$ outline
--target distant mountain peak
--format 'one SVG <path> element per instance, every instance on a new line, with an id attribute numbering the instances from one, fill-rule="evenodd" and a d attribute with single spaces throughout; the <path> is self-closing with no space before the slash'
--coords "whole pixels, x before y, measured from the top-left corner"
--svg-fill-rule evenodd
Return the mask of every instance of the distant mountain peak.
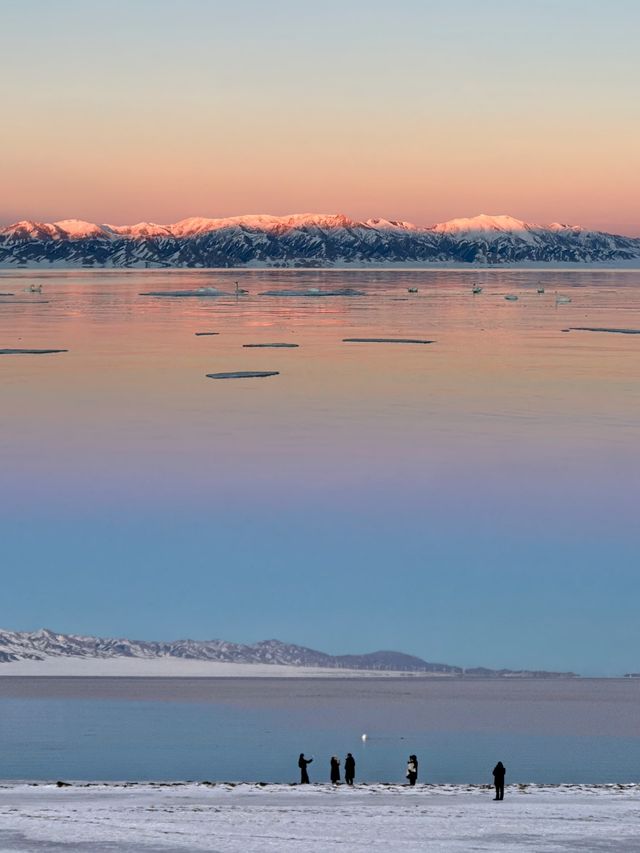
<path id="1" fill-rule="evenodd" d="M 56 265 L 60 266 L 117 267 L 328 267 L 340 265 L 367 265 L 451 263 L 497 264 L 532 262 L 595 263 L 627 261 L 640 258 L 640 238 L 613 235 L 558 223 L 541 226 L 504 214 L 457 218 L 429 227 L 403 221 L 378 218 L 356 221 L 341 213 L 327 214 L 301 213 L 277 216 L 262 214 L 220 218 L 191 217 L 166 225 L 146 221 L 131 225 L 100 225 L 73 218 L 46 223 L 23 220 L 0 229 L 0 266 Z"/>
<path id="2" fill-rule="evenodd" d="M 496 215 L 480 214 L 473 217 L 465 218 L 457 218 L 435 225 L 433 230 L 439 233 L 450 233 L 494 231 L 513 232 L 520 232 L 540 228 L 508 215 Z"/>
<path id="3" fill-rule="evenodd" d="M 104 228 L 97 224 L 77 219 L 68 219 L 54 222 L 53 226 L 70 238 L 75 239 L 97 236 L 104 236 L 105 232 Z"/>
<path id="4" fill-rule="evenodd" d="M 57 633 L 49 629 L 44 628 L 31 632 L 0 630 L 0 676 L 3 664 L 21 661 L 45 661 L 52 658 L 112 659 L 133 658 L 146 660 L 164 658 L 243 664 L 265 664 L 298 667 L 435 674 L 457 676 L 465 674 L 460 666 L 429 662 L 418 657 L 400 652 L 385 650 L 362 654 L 332 655 L 302 646 L 272 639 L 247 645 L 219 640 L 195 640 L 187 639 L 165 642 L 107 638 Z M 525 671 L 483 669 L 466 670 L 467 675 L 499 676 L 530 675 L 548 676 L 560 673 L 529 673 Z"/>

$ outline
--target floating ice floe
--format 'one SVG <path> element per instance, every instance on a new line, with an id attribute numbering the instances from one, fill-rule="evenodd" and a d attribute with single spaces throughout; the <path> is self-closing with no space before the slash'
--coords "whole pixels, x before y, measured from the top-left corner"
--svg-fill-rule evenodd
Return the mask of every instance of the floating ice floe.
<path id="1" fill-rule="evenodd" d="M 387 343 L 410 344 L 430 344 L 435 342 L 434 340 L 420 339 L 394 338 L 344 338 L 342 342 L 367 343 Z"/>
<path id="2" fill-rule="evenodd" d="M 53 354 L 67 352 L 69 351 L 66 349 L 41 349 L 19 348 L 5 348 L 0 350 L 0 355 L 30 354 L 36 355 L 45 354 Z"/>
<path id="3" fill-rule="evenodd" d="M 309 288 L 305 289 L 290 289 L 266 291 L 259 294 L 260 296 L 281 297 L 355 297 L 364 296 L 366 292 L 351 288 L 347 288 L 332 290 L 323 290 L 316 288 Z"/>
<path id="4" fill-rule="evenodd" d="M 255 343 L 243 344 L 243 348 L 296 348 L 300 345 L 296 343 L 278 342 L 274 342 L 272 343 Z"/>
<path id="5" fill-rule="evenodd" d="M 254 378 L 262 378 L 279 375 L 279 371 L 231 371 L 229 372 L 223 372 L 206 374 L 207 378 L 220 379 Z"/>
<path id="6" fill-rule="evenodd" d="M 640 329 L 617 328 L 597 327 L 571 327 L 565 331 L 576 331 L 601 332 L 615 334 L 622 334 L 631 335 L 640 334 Z"/>
<path id="7" fill-rule="evenodd" d="M 173 291 L 152 291 L 139 293 L 140 296 L 169 297 L 214 297 L 232 295 L 224 291 L 219 290 L 214 287 L 203 287 L 198 289 Z"/>

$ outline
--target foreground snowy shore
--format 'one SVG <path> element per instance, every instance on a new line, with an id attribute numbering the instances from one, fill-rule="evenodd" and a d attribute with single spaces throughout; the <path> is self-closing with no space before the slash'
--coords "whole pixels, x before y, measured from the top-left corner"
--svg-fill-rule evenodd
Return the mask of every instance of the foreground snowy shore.
<path id="1" fill-rule="evenodd" d="M 638 851 L 640 847 L 640 785 L 596 786 L 579 785 L 551 786 L 521 785 L 507 787 L 504 802 L 493 802 L 491 788 L 475 786 L 415 786 L 375 785 L 348 787 L 229 784 L 76 784 L 59 788 L 54 784 L 24 784 L 7 782 L 0 785 L 0 850 L 4 853 L 31 851 L 170 851 L 207 851 L 233 853 L 357 850 L 375 849 L 389 851 L 513 851 Z"/>

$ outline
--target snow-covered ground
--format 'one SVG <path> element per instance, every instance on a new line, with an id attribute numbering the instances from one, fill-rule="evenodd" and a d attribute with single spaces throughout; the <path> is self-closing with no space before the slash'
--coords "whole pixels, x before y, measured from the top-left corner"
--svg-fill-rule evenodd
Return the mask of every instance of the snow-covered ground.
<path id="1" fill-rule="evenodd" d="M 291 678 L 302 677 L 334 678 L 393 677 L 447 677 L 446 673 L 405 672 L 380 670 L 364 670 L 253 663 L 240 663 L 194 660 L 171 657 L 161 658 L 108 658 L 49 656 L 42 660 L 23 660 L 0 663 L 0 676 L 53 676 L 64 677 L 73 676 L 96 677 L 263 677 Z"/>
<path id="2" fill-rule="evenodd" d="M 0 787 L 0 850 L 4 853 L 31 851 L 173 851 L 206 851 L 224 853 L 353 851 L 375 849 L 383 851 L 467 853 L 471 851 L 619 851 L 640 851 L 640 785 L 602 786 L 508 786 L 503 802 L 493 802 L 491 789 L 471 786 L 418 786 L 413 789 L 397 786 L 318 786 L 169 784 L 96 785 L 63 787 L 6 783 Z"/>

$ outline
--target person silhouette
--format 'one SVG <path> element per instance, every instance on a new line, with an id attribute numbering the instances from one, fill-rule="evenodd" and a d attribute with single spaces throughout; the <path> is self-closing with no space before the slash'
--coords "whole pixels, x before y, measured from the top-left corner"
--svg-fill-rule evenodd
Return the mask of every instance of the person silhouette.
<path id="1" fill-rule="evenodd" d="M 333 756 L 330 761 L 330 779 L 333 784 L 338 784 L 340 781 L 340 762 L 337 756 Z"/>
<path id="2" fill-rule="evenodd" d="M 348 785 L 353 785 L 354 780 L 355 776 L 355 761 L 351 753 L 348 753 L 345 759 L 344 766 L 344 773 L 345 783 Z"/>
<path id="3" fill-rule="evenodd" d="M 418 761 L 416 755 L 411 754 L 409 758 L 407 765 L 406 775 L 410 786 L 415 786 L 417 780 L 418 774 Z"/>
<path id="4" fill-rule="evenodd" d="M 496 792 L 495 800 L 504 800 L 504 781 L 506 772 L 506 768 L 500 760 L 493 770 L 494 784 Z"/>
<path id="5" fill-rule="evenodd" d="M 298 762 L 298 766 L 301 772 L 301 777 L 300 784 L 309 784 L 310 781 L 307 770 L 307 765 L 313 761 L 313 758 L 307 759 L 305 758 L 304 753 L 300 753 Z"/>

